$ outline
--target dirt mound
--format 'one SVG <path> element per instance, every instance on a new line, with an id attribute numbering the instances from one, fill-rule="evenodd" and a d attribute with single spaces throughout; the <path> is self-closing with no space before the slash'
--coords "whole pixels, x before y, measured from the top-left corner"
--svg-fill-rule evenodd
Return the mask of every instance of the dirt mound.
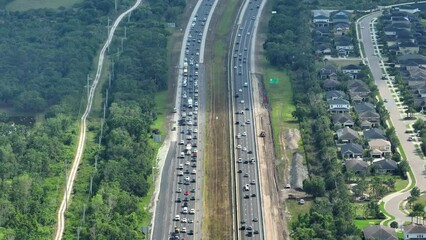
<path id="1" fill-rule="evenodd" d="M 299 143 L 301 136 L 300 138 L 300 133 L 298 129 L 289 129 L 284 133 L 286 146 L 286 149 L 289 149 L 294 150 L 298 148 L 298 141 Z"/>
<path id="2" fill-rule="evenodd" d="M 293 154 L 291 163 L 290 178 L 290 183 L 292 188 L 297 189 L 303 189 L 303 182 L 308 176 L 308 172 L 306 166 L 302 163 L 304 163 L 304 159 L 302 155 L 298 152 L 297 152 Z"/>

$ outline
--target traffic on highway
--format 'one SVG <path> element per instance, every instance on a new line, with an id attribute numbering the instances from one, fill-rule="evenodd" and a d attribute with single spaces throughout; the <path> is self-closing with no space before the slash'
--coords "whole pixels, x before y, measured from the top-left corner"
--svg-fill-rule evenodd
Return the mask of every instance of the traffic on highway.
<path id="1" fill-rule="evenodd" d="M 158 205 L 157 213 L 158 218 L 168 217 L 163 221 L 157 221 L 154 228 L 153 239 L 199 239 L 198 233 L 200 228 L 201 222 L 200 218 L 201 210 L 200 191 L 199 180 L 202 173 L 202 156 L 200 156 L 200 148 L 202 149 L 203 140 L 201 139 L 204 125 L 200 112 L 203 108 L 202 104 L 204 99 L 202 88 L 203 84 L 204 68 L 201 60 L 203 36 L 208 23 L 208 19 L 214 2 L 213 0 L 205 0 L 198 4 L 198 10 L 192 14 L 186 35 L 184 39 L 182 51 L 183 60 L 180 67 L 180 71 L 179 82 L 177 92 L 178 96 L 176 108 L 172 111 L 178 115 L 178 123 L 176 127 L 177 137 L 170 163 L 171 167 L 169 172 L 171 176 L 167 178 L 167 184 L 170 186 L 164 187 L 163 198 L 166 194 L 168 199 L 164 203 L 170 202 L 171 207 Z M 166 191 L 169 187 L 172 191 Z M 163 230 L 168 228 L 168 232 Z M 160 190 L 163 191 L 163 185 Z"/>
<path id="2" fill-rule="evenodd" d="M 234 156 L 233 162 L 236 176 L 235 190 L 237 198 L 237 220 L 239 234 L 238 235 L 240 239 L 248 238 L 253 239 L 264 239 L 263 228 L 263 223 L 261 203 L 259 177 L 259 169 L 257 159 L 256 142 L 256 134 L 253 121 L 254 117 L 251 80 L 250 59 L 253 32 L 256 20 L 258 15 L 261 2 L 260 0 L 250 0 L 247 5 L 241 13 L 242 17 L 234 36 L 231 63 L 231 91 L 233 94 L 233 100 L 232 108 L 233 112 Z"/>

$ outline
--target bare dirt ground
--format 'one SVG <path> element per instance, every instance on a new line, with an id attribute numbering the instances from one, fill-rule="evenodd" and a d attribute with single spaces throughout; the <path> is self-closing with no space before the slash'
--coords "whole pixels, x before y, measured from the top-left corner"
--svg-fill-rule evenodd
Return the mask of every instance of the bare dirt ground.
<path id="1" fill-rule="evenodd" d="M 254 73 L 252 78 L 254 109 L 256 124 L 256 131 L 259 135 L 260 131 L 265 131 L 265 137 L 260 137 L 256 138 L 258 149 L 262 190 L 264 216 L 265 232 L 265 239 L 290 239 L 286 219 L 284 216 L 284 200 L 281 193 L 282 193 L 279 182 L 284 181 L 279 179 L 278 168 L 279 163 L 274 153 L 274 146 L 271 122 L 270 119 L 268 105 L 262 101 L 266 95 L 263 85 L 263 77 L 261 73 Z M 257 72 L 261 72 L 262 66 L 261 66 L 263 55 L 263 44 L 266 38 L 265 30 L 269 21 L 269 17 L 262 17 L 260 21 L 255 45 L 255 68 Z M 271 10 L 268 5 L 264 8 L 262 16 Z M 282 146 L 286 145 L 283 142 Z M 288 166 L 289 164 L 284 165 Z"/>
<path id="2" fill-rule="evenodd" d="M 218 64 L 215 60 L 214 42 L 221 36 L 215 35 L 218 31 L 218 21 L 226 6 L 226 2 L 220 1 L 216 8 L 215 13 L 210 22 L 210 29 L 205 48 L 206 82 L 207 95 L 206 99 L 207 109 L 206 116 L 204 173 L 203 202 L 203 239 L 232 239 L 232 220 L 231 197 L 231 174 L 229 143 L 229 135 L 230 131 L 228 121 L 228 100 L 226 66 L 226 53 L 223 57 L 222 61 Z"/>

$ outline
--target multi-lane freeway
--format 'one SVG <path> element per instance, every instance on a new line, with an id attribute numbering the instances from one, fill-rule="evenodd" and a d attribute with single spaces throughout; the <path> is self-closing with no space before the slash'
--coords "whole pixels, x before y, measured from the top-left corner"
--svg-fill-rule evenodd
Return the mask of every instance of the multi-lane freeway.
<path id="1" fill-rule="evenodd" d="M 255 138 L 257 137 L 254 125 L 254 118 L 251 76 L 250 59 L 253 32 L 260 8 L 261 0 L 248 0 L 240 12 L 239 20 L 235 28 L 232 51 L 230 58 L 231 86 L 232 109 L 233 133 L 234 138 L 233 142 L 234 152 L 232 162 L 236 176 L 235 190 L 236 196 L 236 220 L 238 228 L 238 238 L 264 239 L 262 207 L 259 177 L 259 171 Z"/>
<path id="2" fill-rule="evenodd" d="M 204 0 L 198 2 L 194 9 L 187 26 L 182 46 L 179 70 L 176 104 L 174 111 L 177 122 L 175 141 L 171 143 L 169 151 L 162 172 L 160 190 L 153 225 L 152 239 L 201 239 L 202 205 L 201 196 L 202 172 L 204 123 L 205 103 L 203 51 L 206 33 L 212 13 L 216 4 L 215 0 Z"/>

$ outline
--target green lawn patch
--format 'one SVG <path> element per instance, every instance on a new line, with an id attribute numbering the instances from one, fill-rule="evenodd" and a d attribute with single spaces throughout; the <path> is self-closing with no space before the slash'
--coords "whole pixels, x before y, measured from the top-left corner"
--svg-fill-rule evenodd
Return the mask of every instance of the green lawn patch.
<path id="1" fill-rule="evenodd" d="M 76 3 L 83 1 L 81 0 L 14 0 L 14 1 L 6 5 L 6 10 L 13 11 L 24 11 L 32 9 L 48 8 L 55 9 L 61 7 L 66 7 L 64 8 L 70 7 Z"/>
<path id="2" fill-rule="evenodd" d="M 155 95 L 155 103 L 156 103 L 155 107 L 155 111 L 157 115 L 157 119 L 153 122 L 152 129 L 159 129 L 161 133 L 161 135 L 164 139 L 166 133 L 171 129 L 166 126 L 166 122 L 167 114 L 170 110 L 171 109 L 170 104 L 166 101 L 168 101 L 168 90 L 164 90 L 166 91 L 157 92 Z"/>
<path id="3" fill-rule="evenodd" d="M 312 206 L 313 202 L 314 201 L 309 200 L 305 200 L 305 204 L 302 205 L 298 203 L 298 200 L 290 199 L 285 202 L 288 211 L 291 218 L 289 221 L 288 227 L 289 225 L 290 227 L 292 222 L 297 220 L 297 218 L 299 215 L 308 213 Z"/>
<path id="4" fill-rule="evenodd" d="M 329 64 L 330 63 L 336 65 L 339 67 L 340 67 L 352 64 L 357 65 L 359 65 L 361 62 L 361 60 L 345 59 L 334 59 L 332 60 L 327 60 Z"/>
<path id="5" fill-rule="evenodd" d="M 354 220 L 354 222 L 357 228 L 361 230 L 367 226 L 370 225 L 379 225 L 382 220 L 380 219 L 370 219 L 360 220 L 356 219 L 358 220 Z"/>
<path id="6" fill-rule="evenodd" d="M 271 113 L 272 128 L 273 128 L 275 146 L 280 146 L 279 135 L 281 133 L 286 129 L 294 128 L 298 128 L 297 118 L 296 120 L 292 115 L 292 112 L 296 110 L 293 100 L 293 94 L 291 81 L 285 70 L 280 70 L 266 63 L 266 59 L 263 65 L 264 79 L 263 79 L 267 97 L 268 102 L 272 110 Z M 281 155 L 281 149 L 278 147 L 275 148 L 278 157 Z"/>

